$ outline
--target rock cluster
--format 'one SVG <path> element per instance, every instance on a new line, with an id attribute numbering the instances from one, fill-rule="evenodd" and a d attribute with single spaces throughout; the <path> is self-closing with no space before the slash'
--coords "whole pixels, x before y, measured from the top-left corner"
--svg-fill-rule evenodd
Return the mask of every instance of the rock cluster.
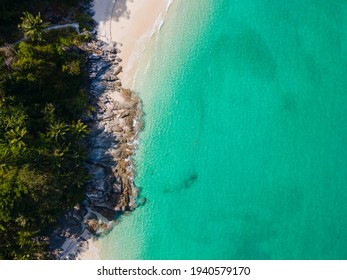
<path id="1" fill-rule="evenodd" d="M 55 253 L 59 259 L 75 259 L 80 252 L 88 248 L 88 239 L 108 232 L 112 227 L 117 216 L 123 212 L 133 210 L 136 206 L 137 191 L 133 183 L 133 169 L 131 157 L 136 147 L 136 141 L 141 121 L 141 107 L 138 97 L 129 90 L 122 88 L 122 84 L 117 76 L 123 70 L 119 64 L 121 60 L 118 56 L 119 50 L 115 43 L 107 43 L 98 40 L 88 44 L 87 47 L 91 54 L 88 58 L 88 65 L 90 81 L 90 103 L 94 109 L 92 115 L 85 118 L 89 125 L 90 133 L 87 141 L 90 153 L 87 162 L 87 167 L 92 179 L 88 182 L 85 200 L 65 215 L 62 226 L 57 229 L 51 238 L 52 248 L 58 248 Z"/>

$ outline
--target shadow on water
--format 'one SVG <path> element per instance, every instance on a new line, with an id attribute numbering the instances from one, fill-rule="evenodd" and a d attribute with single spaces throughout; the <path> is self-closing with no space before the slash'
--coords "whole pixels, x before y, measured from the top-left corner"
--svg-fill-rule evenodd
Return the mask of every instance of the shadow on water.
<path id="1" fill-rule="evenodd" d="M 192 174 L 181 183 L 183 184 L 181 184 L 175 188 L 165 188 L 163 191 L 163 193 L 172 193 L 181 191 L 187 189 L 191 188 L 193 184 L 197 181 L 198 177 L 198 174 L 196 173 L 194 173 Z"/>
<path id="2" fill-rule="evenodd" d="M 192 174 L 189 178 L 185 180 L 184 184 L 184 188 L 186 189 L 191 187 L 194 182 L 198 179 L 198 175 L 199 174 L 196 173 Z"/>

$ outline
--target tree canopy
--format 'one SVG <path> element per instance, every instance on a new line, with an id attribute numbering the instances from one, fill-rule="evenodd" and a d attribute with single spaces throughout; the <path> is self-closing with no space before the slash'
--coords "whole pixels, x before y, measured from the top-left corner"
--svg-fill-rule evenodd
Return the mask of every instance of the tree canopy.
<path id="1" fill-rule="evenodd" d="M 35 16 L 25 11 L 20 27 L 26 36 L 30 36 L 33 40 L 24 41 L 16 46 L 7 45 L 0 48 L 0 259 L 36 259 L 47 258 L 46 249 L 48 242 L 47 235 L 60 216 L 83 198 L 83 187 L 88 178 L 84 164 L 86 157 L 86 148 L 83 140 L 87 133 L 87 127 L 80 117 L 87 112 L 87 78 L 85 68 L 85 53 L 79 47 L 84 39 L 73 30 L 66 29 L 41 32 L 46 25 L 39 14 Z M 0 10 L 0 22 L 3 15 Z"/>
<path id="2" fill-rule="evenodd" d="M 53 24 L 66 23 L 66 20 L 72 21 L 80 23 L 81 29 L 91 27 L 93 24 L 93 20 L 86 13 L 84 8 L 86 4 L 90 3 L 92 0 L 37 0 L 33 1 L 23 0 L 1 0 L 0 11 L 0 46 L 6 42 L 12 43 L 18 40 L 22 37 L 22 32 L 18 29 L 18 25 L 22 23 L 23 12 L 28 12 L 34 15 L 40 14 L 39 18 L 41 18 L 43 22 L 49 22 Z"/>
<path id="3" fill-rule="evenodd" d="M 24 36 L 29 38 L 33 40 L 42 41 L 42 36 L 44 29 L 48 27 L 50 25 L 47 23 L 43 22 L 43 21 L 39 12 L 37 16 L 35 16 L 28 12 L 24 12 L 22 18 L 21 16 L 22 23 L 18 25 L 18 28 L 23 32 Z"/>

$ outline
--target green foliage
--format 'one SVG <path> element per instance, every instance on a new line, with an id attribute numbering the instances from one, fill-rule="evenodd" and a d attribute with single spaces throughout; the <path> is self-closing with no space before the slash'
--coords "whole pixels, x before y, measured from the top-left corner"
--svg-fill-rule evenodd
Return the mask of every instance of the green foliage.
<path id="1" fill-rule="evenodd" d="M 26 35 L 30 36 L 33 40 L 20 43 L 15 49 L 10 46 L 2 49 L 0 57 L 0 237 L 0 259 L 44 259 L 47 242 L 46 235 L 60 216 L 83 198 L 83 187 L 88 178 L 84 165 L 86 158 L 86 149 L 82 139 L 87 135 L 87 127 L 80 118 L 87 108 L 85 54 L 78 47 L 84 39 L 73 30 L 54 30 L 42 33 L 42 29 L 46 26 L 40 16 L 24 13 L 20 27 Z M 65 1 L 63 5 L 68 5 L 69 1 Z M 0 9 L 0 23 L 2 14 Z"/>
<path id="2" fill-rule="evenodd" d="M 76 76 L 80 74 L 81 70 L 80 69 L 80 62 L 78 60 L 74 60 L 70 62 L 68 62 L 62 66 L 62 72 L 72 76 Z"/>
<path id="3" fill-rule="evenodd" d="M 80 25 L 81 30 L 85 29 L 87 30 L 91 30 L 95 26 L 95 22 L 94 22 L 93 18 L 91 18 L 88 14 L 80 13 L 76 16 L 76 18 Z"/>
<path id="4" fill-rule="evenodd" d="M 28 12 L 34 15 L 36 15 L 41 12 L 41 17 L 43 21 L 50 22 L 53 24 L 58 24 L 67 19 L 68 22 L 80 22 L 81 29 L 86 26 L 90 30 L 94 23 L 92 18 L 86 14 L 83 6 L 86 4 L 91 2 L 91 0 L 37 0 L 33 1 L 23 0 L 1 0 L 0 11 L 0 46 L 7 41 L 12 43 L 18 40 L 22 37 L 22 32 L 19 33 L 18 26 L 21 22 L 21 17 L 23 17 L 23 12 Z"/>
<path id="5" fill-rule="evenodd" d="M 25 42 L 21 42 L 18 47 L 17 54 L 11 66 L 12 68 L 8 74 L 7 85 L 7 92 L 10 94 L 16 93 L 16 98 L 24 102 L 24 104 L 30 104 L 37 107 L 37 110 L 28 112 L 32 117 L 33 113 L 41 115 L 40 111 L 49 103 L 53 104 L 57 109 L 59 113 L 65 116 L 65 120 L 71 120 L 80 115 L 84 109 L 86 98 L 86 94 L 83 84 L 86 83 L 85 64 L 85 57 L 78 48 L 67 47 L 61 44 L 61 37 L 59 36 L 55 41 L 51 38 L 40 45 L 32 44 Z M 82 102 L 83 106 L 79 106 Z"/>
<path id="6" fill-rule="evenodd" d="M 48 23 L 44 23 L 39 12 L 38 15 L 34 16 L 30 13 L 28 12 L 24 12 L 22 18 L 21 16 L 22 23 L 18 25 L 18 28 L 23 32 L 24 36 L 30 38 L 34 41 L 36 40 L 38 41 L 42 41 L 42 34 L 45 28 L 47 28 L 49 24 Z"/>

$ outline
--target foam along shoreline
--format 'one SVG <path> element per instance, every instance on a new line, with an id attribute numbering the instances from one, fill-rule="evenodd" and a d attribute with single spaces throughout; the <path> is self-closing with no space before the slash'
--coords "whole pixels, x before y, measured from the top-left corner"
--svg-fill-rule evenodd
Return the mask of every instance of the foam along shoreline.
<path id="1" fill-rule="evenodd" d="M 125 87 L 131 87 L 136 71 L 137 64 L 141 54 L 145 49 L 148 42 L 153 35 L 163 25 L 164 16 L 167 12 L 173 0 L 94 0 L 94 9 L 95 13 L 94 18 L 98 25 L 96 29 L 96 40 L 102 42 L 106 42 L 106 44 L 100 44 L 101 50 L 106 47 L 106 53 L 110 45 L 116 47 L 115 51 L 117 54 L 117 65 L 116 73 L 109 73 L 112 75 L 116 74 L 117 78 L 115 83 L 120 90 Z M 88 240 L 83 249 L 79 251 L 77 242 L 68 239 L 64 244 L 66 253 L 71 252 L 76 254 L 76 258 L 82 260 L 96 260 L 100 259 L 100 242 L 94 239 L 86 230 L 88 236 L 84 239 Z M 103 103 L 105 98 L 111 100 L 117 104 L 124 104 L 124 94 L 120 95 L 117 91 L 113 93 L 109 91 L 101 100 Z M 112 126 L 112 124 L 106 124 L 117 120 L 107 118 L 107 122 L 103 121 L 105 127 Z M 133 126 L 137 126 L 137 122 L 138 114 L 136 113 L 133 119 Z M 107 221 L 103 221 L 99 219 L 98 226 L 107 224 Z M 130 194 L 133 198 L 136 196 L 133 189 Z M 118 168 L 120 158 L 116 159 Z M 102 76 L 109 76 L 108 71 Z M 137 131 L 133 136 L 133 141 L 136 137 Z M 132 186 L 132 178 L 129 178 L 130 183 Z M 130 205 L 134 204 L 130 200 Z M 106 80 L 110 82 L 108 77 Z M 135 99 L 135 107 L 137 102 Z"/>
<path id="2" fill-rule="evenodd" d="M 119 75 L 123 86 L 127 88 L 132 88 L 140 56 L 145 49 L 150 39 L 161 27 L 171 4 L 174 0 L 94 0 L 94 9 L 95 13 L 94 18 L 98 25 L 97 32 L 99 40 L 118 42 L 117 46 L 122 52 L 120 56 L 122 59 L 121 65 L 123 70 Z"/>

